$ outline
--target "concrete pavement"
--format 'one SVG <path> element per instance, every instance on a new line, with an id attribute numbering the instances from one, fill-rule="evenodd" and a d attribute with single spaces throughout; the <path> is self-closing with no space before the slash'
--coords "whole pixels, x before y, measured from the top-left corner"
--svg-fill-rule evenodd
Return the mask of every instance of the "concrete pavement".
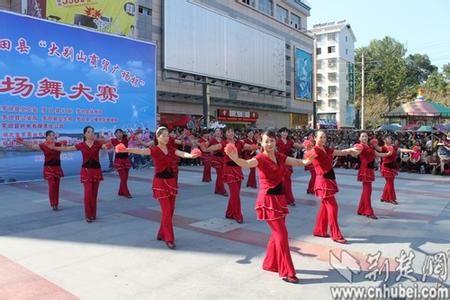
<path id="1" fill-rule="evenodd" d="M 261 267 L 270 230 L 265 223 L 256 220 L 253 208 L 257 190 L 243 187 L 241 196 L 244 219 L 243 225 L 224 219 L 227 198 L 213 194 L 213 183 L 201 183 L 201 167 L 182 167 L 174 221 L 177 250 L 170 250 L 155 238 L 159 223 L 159 204 L 151 198 L 151 185 L 152 169 L 132 171 L 129 184 L 133 200 L 117 197 L 118 176 L 109 172 L 100 186 L 98 213 L 98 220 L 90 224 L 84 221 L 82 203 L 82 188 L 77 176 L 62 179 L 60 211 L 54 212 L 49 208 L 46 181 L 38 181 L 0 185 L 0 299 L 295 299 L 332 299 L 330 287 L 370 287 L 382 286 L 386 274 L 390 275 L 387 286 L 414 285 L 409 276 L 417 277 L 419 286 L 435 286 L 442 281 L 437 273 L 422 280 L 433 254 L 442 252 L 447 255 L 450 248 L 450 177 L 400 173 L 396 183 L 399 206 L 394 206 L 378 201 L 384 181 L 377 173 L 372 202 L 379 219 L 373 220 L 356 215 L 361 188 L 356 179 L 356 170 L 335 169 L 340 190 L 338 194 L 340 229 L 351 244 L 345 245 L 336 244 L 329 239 L 318 238 L 311 235 L 319 202 L 316 198 L 305 193 L 308 174 L 299 168 L 294 172 L 293 188 L 298 206 L 292 207 L 287 221 L 293 258 L 301 283 L 297 285 L 284 283 L 275 273 L 263 271 Z M 401 268 L 407 257 L 401 255 L 403 251 L 414 256 L 407 271 Z M 368 255 L 374 255 L 381 251 L 377 264 Z M 375 281 L 368 274 L 379 269 L 378 276 Z M 442 283 L 445 288 L 450 285 L 448 275 Z"/>

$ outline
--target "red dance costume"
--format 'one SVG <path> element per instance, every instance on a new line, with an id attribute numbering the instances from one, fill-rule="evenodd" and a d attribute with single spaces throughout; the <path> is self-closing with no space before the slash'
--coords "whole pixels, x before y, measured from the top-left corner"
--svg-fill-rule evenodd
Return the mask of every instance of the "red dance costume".
<path id="1" fill-rule="evenodd" d="M 343 238 L 338 225 L 338 206 L 334 195 L 339 191 L 338 189 L 332 164 L 333 160 L 333 155 L 334 149 L 326 147 L 322 150 L 319 146 L 314 146 L 314 150 L 317 156 L 313 161 L 313 164 L 316 172 L 315 195 L 321 199 L 320 207 L 317 215 L 316 224 L 313 233 L 315 236 L 328 237 L 328 224 L 330 225 L 331 237 L 334 240 L 342 240 Z"/>
<path id="2" fill-rule="evenodd" d="M 179 166 L 180 162 L 181 159 L 177 156 L 173 155 L 173 161 L 172 159 L 173 166 L 172 164 L 172 169 L 174 172 L 176 183 L 178 183 Z M 173 137 L 169 137 L 168 147 L 172 147 L 176 150 L 177 148 L 176 139 Z"/>
<path id="3" fill-rule="evenodd" d="M 91 148 L 84 142 L 79 143 L 75 145 L 76 149 L 82 153 L 83 161 L 80 176 L 81 181 L 84 186 L 84 197 L 85 217 L 89 219 L 96 219 L 97 209 L 97 199 L 99 184 L 103 179 L 99 157 L 99 153 L 102 147 L 102 143 L 95 141 Z"/>
<path id="4" fill-rule="evenodd" d="M 163 240 L 167 242 L 175 242 L 172 220 L 174 212 L 177 192 L 177 183 L 174 169 L 173 171 L 176 147 L 167 146 L 168 153 L 166 154 L 157 146 L 152 147 L 150 150 L 152 158 L 154 162 L 154 174 L 152 187 L 153 193 L 153 197 L 159 202 L 161 209 L 161 222 L 157 237 L 159 240 Z"/>
<path id="5" fill-rule="evenodd" d="M 203 169 L 203 173 L 202 182 L 210 182 L 211 180 L 211 156 L 209 152 L 203 152 L 202 150 L 202 154 L 201 159 L 202 159 L 204 168 Z M 200 138 L 197 142 L 201 144 L 208 143 L 208 141 L 202 138 Z"/>
<path id="6" fill-rule="evenodd" d="M 357 180 L 363 184 L 363 188 L 357 213 L 361 215 L 368 216 L 373 216 L 375 215 L 371 205 L 372 183 L 375 179 L 374 164 L 376 155 L 374 149 L 368 145 L 364 144 L 358 144 L 354 146 L 361 150 L 360 157 L 360 165 L 357 177 Z"/>
<path id="7" fill-rule="evenodd" d="M 269 271 L 278 272 L 280 277 L 295 276 L 295 272 L 289 248 L 288 239 L 288 234 L 284 219 L 289 212 L 287 206 L 283 189 L 284 175 L 287 166 L 285 165 L 286 155 L 279 153 L 275 154 L 277 162 L 275 162 L 265 154 L 261 153 L 255 156 L 258 163 L 259 181 L 260 189 L 257 198 L 255 208 L 258 220 L 265 220 L 273 232 L 268 243 L 266 255 L 263 264 L 263 269 Z"/>
<path id="8" fill-rule="evenodd" d="M 305 167 L 305 171 L 309 171 L 311 176 L 310 175 L 309 185 L 308 183 L 307 193 L 310 194 L 314 194 L 314 189 L 316 177 L 316 173 L 313 165 L 311 164 L 306 166 Z"/>
<path id="9" fill-rule="evenodd" d="M 115 153 L 114 166 L 118 173 L 120 178 L 120 184 L 118 194 L 120 196 L 131 197 L 128 187 L 127 183 L 129 174 L 129 171 L 131 167 L 131 162 L 130 162 L 128 153 L 123 152 L 121 153 Z M 115 146 L 121 143 L 126 147 L 128 147 L 128 141 L 127 137 L 123 137 L 121 141 L 115 138 L 111 139 L 111 145 Z"/>
<path id="10" fill-rule="evenodd" d="M 288 204 L 295 204 L 295 199 L 292 190 L 292 181 L 291 177 L 293 173 L 293 168 L 290 166 L 286 166 L 286 171 L 284 177 L 284 181 L 283 186 L 286 197 L 286 200 Z M 277 151 L 285 155 L 286 156 L 291 156 L 292 154 L 292 150 L 294 146 L 294 144 L 293 140 L 289 139 L 287 139 L 287 143 L 283 143 L 285 142 L 280 138 L 279 138 L 276 143 Z"/>
<path id="11" fill-rule="evenodd" d="M 396 203 L 396 195 L 394 183 L 395 178 L 398 174 L 396 161 L 397 155 L 398 147 L 394 146 L 383 146 L 381 152 L 386 153 L 390 151 L 393 151 L 392 155 L 383 158 L 380 170 L 381 170 L 381 175 L 385 178 L 386 184 L 385 182 L 384 190 L 382 195 L 381 200 L 387 202 Z"/>
<path id="12" fill-rule="evenodd" d="M 59 194 L 60 178 L 64 176 L 63 171 L 61 167 L 60 154 L 62 152 L 51 149 L 47 147 L 46 143 L 42 143 L 38 145 L 44 154 L 44 161 L 43 176 L 48 182 L 48 189 L 50 205 L 53 207 L 57 207 L 59 204 Z M 60 147 L 62 143 L 55 143 L 55 147 Z"/>
<path id="13" fill-rule="evenodd" d="M 242 168 L 239 166 L 226 155 L 225 154 L 223 161 L 223 181 L 228 184 L 230 193 L 229 198 L 228 205 L 225 217 L 231 219 L 235 219 L 239 223 L 243 223 L 243 216 L 241 210 L 241 206 L 240 193 L 241 183 L 243 179 L 243 175 Z M 243 141 L 236 141 L 235 146 L 237 150 L 238 156 L 241 156 L 241 152 L 244 145 Z M 229 142 L 227 141 L 221 141 L 223 150 Z"/>
<path id="14" fill-rule="evenodd" d="M 225 195 L 226 193 L 223 180 L 224 155 L 223 149 L 219 150 L 212 153 L 211 158 L 211 166 L 216 170 L 216 174 L 215 193 L 218 194 Z M 214 138 L 213 137 L 210 141 L 210 146 L 215 145 L 221 143 Z"/>
<path id="15" fill-rule="evenodd" d="M 256 182 L 256 168 L 250 168 L 247 182 L 246 186 L 248 187 L 255 188 L 257 187 Z M 255 151 L 247 150 L 245 151 L 243 151 L 242 156 L 243 154 L 243 159 L 249 160 L 256 156 Z M 244 140 L 244 143 L 250 145 L 255 145 L 255 147 L 257 143 L 256 140 L 247 138 L 247 139 Z"/>

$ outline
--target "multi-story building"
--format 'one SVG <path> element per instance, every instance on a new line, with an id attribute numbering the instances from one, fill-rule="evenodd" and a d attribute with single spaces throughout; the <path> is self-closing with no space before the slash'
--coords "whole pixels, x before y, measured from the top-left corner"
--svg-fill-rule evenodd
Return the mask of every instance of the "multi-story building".
<path id="1" fill-rule="evenodd" d="M 137 0 L 137 13 L 135 38 L 155 42 L 158 48 L 157 106 L 161 124 L 171 120 L 187 120 L 186 116 L 202 116 L 204 99 L 209 95 L 209 113 L 211 117 L 236 126 L 244 125 L 254 125 L 258 127 L 279 126 L 295 127 L 307 125 L 312 113 L 312 98 L 309 93 L 297 93 L 296 73 L 295 60 L 296 52 L 312 57 L 314 37 L 306 31 L 310 7 L 302 0 Z M 0 8 L 24 13 L 27 8 L 27 0 L 0 0 Z M 311 91 L 311 73 L 302 77 L 303 87 L 308 84 Z M 302 71 L 313 70 L 311 66 L 304 67 L 312 62 L 306 61 Z"/>
<path id="2" fill-rule="evenodd" d="M 354 77 L 354 46 L 356 39 L 351 27 L 345 20 L 343 21 L 326 23 L 314 25 L 312 31 L 316 37 L 317 71 L 317 114 L 319 120 L 335 120 L 338 126 L 354 126 L 355 114 L 354 100 L 355 96 L 354 87 L 355 82 Z"/>

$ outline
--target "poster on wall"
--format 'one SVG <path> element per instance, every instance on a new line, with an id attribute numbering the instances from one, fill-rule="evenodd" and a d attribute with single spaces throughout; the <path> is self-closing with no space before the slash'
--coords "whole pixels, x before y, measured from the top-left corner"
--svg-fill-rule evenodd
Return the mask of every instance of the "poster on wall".
<path id="1" fill-rule="evenodd" d="M 300 49 L 296 48 L 295 51 L 295 97 L 299 99 L 306 100 L 312 100 L 312 54 L 304 51 Z"/>
<path id="2" fill-rule="evenodd" d="M 130 133 L 137 128 L 150 131 L 156 128 L 156 44 L 133 40 L 125 37 L 121 37 L 7 12 L 0 12 L 0 182 L 41 178 L 43 156 L 39 153 L 30 152 L 16 142 L 17 136 L 33 144 L 43 143 L 46 130 L 51 130 L 57 133 L 59 140 L 66 140 L 70 145 L 81 141 L 83 127 L 88 125 L 93 126 L 98 134 L 106 138 L 111 137 L 115 129 L 120 128 Z M 69 152 L 63 154 L 62 161 L 64 171 L 67 175 L 79 173 L 81 154 Z"/>
<path id="3" fill-rule="evenodd" d="M 46 19 L 46 6 L 47 0 L 27 0 L 27 14 L 34 17 Z"/>
<path id="4" fill-rule="evenodd" d="M 136 0 L 51 0 L 47 0 L 45 4 L 46 8 L 46 18 L 50 20 L 68 24 L 86 27 L 100 31 L 132 37 L 136 37 Z M 34 4 L 38 4 L 43 1 L 33 0 Z"/>

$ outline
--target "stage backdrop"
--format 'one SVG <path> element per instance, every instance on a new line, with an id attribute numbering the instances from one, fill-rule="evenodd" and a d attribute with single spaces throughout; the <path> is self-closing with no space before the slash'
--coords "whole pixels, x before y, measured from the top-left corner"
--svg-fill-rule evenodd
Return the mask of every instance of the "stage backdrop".
<path id="1" fill-rule="evenodd" d="M 72 144 L 80 140 L 83 127 L 91 124 L 100 135 L 111 136 L 115 129 L 133 130 L 137 128 L 153 130 L 156 125 L 156 79 L 155 74 L 156 46 L 152 44 L 34 18 L 0 11 L 0 110 L 1 114 L 0 141 L 0 182 L 41 178 L 43 155 L 25 151 L 24 147 L 15 143 L 15 137 L 19 136 L 30 142 L 38 143 L 43 141 L 45 131 L 53 130 L 59 134 L 59 140 L 65 140 Z M 78 174 L 81 162 L 79 152 L 64 154 L 62 165 L 66 175 Z M 109 161 L 105 152 L 102 157 Z"/>

